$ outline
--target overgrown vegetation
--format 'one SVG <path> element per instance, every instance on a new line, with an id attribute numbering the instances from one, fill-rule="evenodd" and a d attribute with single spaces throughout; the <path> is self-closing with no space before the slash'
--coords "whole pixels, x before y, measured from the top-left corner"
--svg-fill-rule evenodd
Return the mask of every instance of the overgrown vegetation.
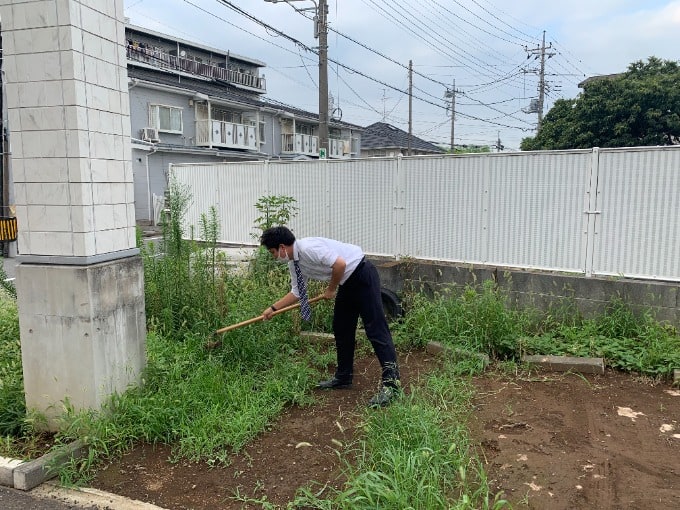
<path id="1" fill-rule="evenodd" d="M 649 311 L 637 315 L 622 299 L 614 299 L 600 316 L 590 319 L 584 318 L 574 309 L 555 310 L 551 313 L 543 313 L 533 309 L 515 310 L 507 306 L 507 296 L 489 280 L 476 288 L 468 287 L 458 296 L 450 292 L 440 294 L 431 299 L 421 295 L 414 295 L 412 307 L 404 319 L 395 326 L 395 335 L 413 347 L 422 347 L 430 341 L 438 341 L 466 351 L 489 354 L 494 359 L 518 359 L 524 354 L 533 354 L 602 357 L 608 367 L 654 376 L 670 376 L 674 368 L 680 367 L 680 336 L 674 327 L 657 322 Z"/>
<path id="2" fill-rule="evenodd" d="M 0 436 L 22 437 L 27 429 L 25 421 L 26 410 L 25 406 L 19 334 L 18 311 L 15 298 L 0 295 Z"/>
<path id="3" fill-rule="evenodd" d="M 311 387 L 335 355 L 332 351 L 321 351 L 300 342 L 301 323 L 297 314 L 284 314 L 256 326 L 234 330 L 222 336 L 219 349 L 207 350 L 205 344 L 219 327 L 254 317 L 289 289 L 289 275 L 285 265 L 268 263 L 269 254 L 257 252 L 245 268 L 226 258 L 217 245 L 219 227 L 214 210 L 202 217 L 199 233 L 185 232 L 182 222 L 190 198 L 186 191 L 172 184 L 169 204 L 170 212 L 160 244 L 139 242 L 144 262 L 148 328 L 147 365 L 141 386 L 114 397 L 99 411 L 76 412 L 65 401 L 62 428 L 56 440 L 85 439 L 91 446 L 90 454 L 61 472 L 64 483 L 83 483 L 99 465 L 140 441 L 171 444 L 174 456 L 216 464 L 224 462 L 266 426 L 287 404 L 309 405 L 312 401 Z M 488 493 L 484 472 L 475 457 L 465 426 L 471 389 L 465 377 L 482 369 L 479 357 L 458 357 L 383 413 L 366 413 L 361 438 L 341 453 L 346 463 L 347 483 L 339 492 L 322 494 L 314 486 L 300 491 L 296 505 L 318 508 L 498 508 L 505 504 Z M 507 298 L 491 281 L 459 293 L 444 292 L 431 299 L 419 294 L 408 295 L 408 314 L 392 327 L 399 350 L 417 349 L 433 339 L 458 348 L 458 352 L 485 353 L 496 359 L 515 359 L 526 353 L 603 356 L 608 366 L 656 376 L 668 376 L 672 368 L 680 368 L 680 338 L 674 329 L 657 323 L 649 313 L 636 315 L 621 301 L 614 301 L 598 319 L 584 319 L 571 309 L 547 314 L 532 310 L 514 310 L 506 306 Z M 35 418 L 25 416 L 16 300 L 7 295 L 0 309 L 0 455 L 14 455 L 36 435 Z M 256 228 L 266 228 L 285 216 L 295 215 L 294 204 L 284 197 L 259 204 L 268 210 Z M 315 306 L 313 329 L 330 330 L 332 304 Z"/>

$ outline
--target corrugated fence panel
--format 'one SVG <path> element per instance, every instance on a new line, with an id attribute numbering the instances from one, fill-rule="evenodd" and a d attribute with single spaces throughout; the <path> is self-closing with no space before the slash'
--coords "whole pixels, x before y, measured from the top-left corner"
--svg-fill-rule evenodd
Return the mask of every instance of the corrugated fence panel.
<path id="1" fill-rule="evenodd" d="M 329 162 L 329 193 L 328 200 L 331 237 L 361 246 L 365 253 L 390 256 L 396 253 L 394 215 L 396 166 L 394 160 L 374 159 L 335 161 Z"/>
<path id="2" fill-rule="evenodd" d="M 201 214 L 208 213 L 211 206 L 216 206 L 220 225 L 222 242 L 250 244 L 255 242 L 252 236 L 254 222 L 259 214 L 254 205 L 258 199 L 266 193 L 267 174 L 263 172 L 262 163 L 242 163 L 230 165 L 201 165 L 193 164 L 173 165 L 173 171 L 179 182 L 188 185 L 191 191 L 192 198 L 187 213 L 186 226 L 194 226 L 198 237 Z"/>
<path id="3" fill-rule="evenodd" d="M 330 233 L 328 226 L 328 166 L 325 161 L 315 161 L 275 162 L 269 162 L 269 194 L 276 196 L 290 196 L 296 200 L 295 206 L 297 209 L 295 217 L 289 224 L 297 237 L 318 236 L 328 237 Z"/>
<path id="4" fill-rule="evenodd" d="M 583 253 L 586 240 L 585 229 L 584 198 L 587 192 L 588 174 L 591 151 L 578 152 L 520 153 L 490 158 L 488 222 L 489 253 L 483 262 L 490 264 L 569 271 L 584 271 Z"/>
<path id="5" fill-rule="evenodd" d="M 656 150 L 601 150 L 600 159 L 597 208 L 601 211 L 596 220 L 596 229 L 593 273 L 598 274 L 680 280 L 680 151 L 676 148 L 656 148 Z"/>
<path id="6" fill-rule="evenodd" d="M 449 157 L 407 159 L 401 160 L 404 183 L 403 189 L 405 210 L 401 254 L 421 258 L 471 262 L 482 262 L 483 242 L 483 203 L 484 175 L 487 158 L 476 156 L 449 156 Z"/>
<path id="7" fill-rule="evenodd" d="M 680 280 L 680 147 L 567 151 L 328 161 L 225 163 L 221 165 L 176 165 L 172 168 L 179 182 L 189 186 L 193 197 L 185 223 L 198 227 L 200 216 L 214 204 L 218 209 L 224 243 L 255 244 L 253 225 L 259 214 L 254 205 L 263 195 L 294 196 L 299 212 L 290 225 L 299 236 L 326 236 L 361 245 L 367 253 L 574 272 L 590 274 L 591 260 L 593 274 Z M 593 200 L 597 178 L 597 201 Z"/>

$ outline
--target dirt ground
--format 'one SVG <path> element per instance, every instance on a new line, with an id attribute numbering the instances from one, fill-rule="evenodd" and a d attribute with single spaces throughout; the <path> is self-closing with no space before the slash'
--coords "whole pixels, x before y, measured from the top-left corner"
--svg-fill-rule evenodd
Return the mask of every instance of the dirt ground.
<path id="1" fill-rule="evenodd" d="M 653 385 L 647 380 L 611 372 L 603 376 L 548 374 L 509 377 L 492 371 L 473 380 L 478 390 L 471 425 L 473 436 L 487 471 L 491 490 L 504 493 L 515 509 L 635 509 L 680 508 L 680 391 L 667 385 Z M 375 390 L 379 372 L 374 356 L 357 361 L 355 383 L 351 389 L 318 392 L 319 402 L 309 409 L 291 408 L 266 432 L 233 459 L 227 468 L 182 462 L 171 464 L 169 447 L 140 445 L 99 473 L 91 486 L 170 509 L 244 509 L 262 506 L 233 500 L 235 494 L 269 501 L 284 507 L 299 486 L 306 486 L 310 480 L 338 488 L 344 480 L 336 450 L 353 439 L 365 403 Z M 437 366 L 437 360 L 421 351 L 401 356 L 402 378 L 406 388 Z"/>

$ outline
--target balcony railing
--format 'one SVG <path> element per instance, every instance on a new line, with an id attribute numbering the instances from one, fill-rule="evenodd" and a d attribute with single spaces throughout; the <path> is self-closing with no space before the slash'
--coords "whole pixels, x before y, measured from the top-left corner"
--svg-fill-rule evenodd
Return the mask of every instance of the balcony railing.
<path id="1" fill-rule="evenodd" d="M 349 158 L 351 155 L 351 151 L 352 145 L 350 139 L 343 139 L 329 138 L 329 144 L 328 157 L 333 158 Z"/>
<path id="2" fill-rule="evenodd" d="M 143 48 L 127 44 L 127 59 L 148 64 L 159 68 L 180 70 L 192 74 L 226 82 L 251 88 L 262 92 L 266 92 L 266 80 L 257 76 L 228 69 L 209 64 L 201 63 L 191 59 L 180 57 L 164 52 L 150 48 Z"/>
<path id="3" fill-rule="evenodd" d="M 293 134 L 282 134 L 282 147 L 281 152 L 291 154 L 300 154 L 318 156 L 319 143 L 317 136 L 297 133 Z M 326 154 L 330 158 L 347 158 L 351 156 L 351 141 L 348 139 L 341 139 L 329 138 L 329 149 Z"/>
<path id="4" fill-rule="evenodd" d="M 282 134 L 282 153 L 290 153 L 310 155 L 318 155 L 318 138 L 317 136 L 295 133 L 297 134 Z"/>
<path id="5" fill-rule="evenodd" d="M 255 126 L 212 120 L 198 120 L 196 123 L 196 145 L 203 147 L 232 148 L 248 149 L 253 150 L 258 149 L 257 132 Z"/>

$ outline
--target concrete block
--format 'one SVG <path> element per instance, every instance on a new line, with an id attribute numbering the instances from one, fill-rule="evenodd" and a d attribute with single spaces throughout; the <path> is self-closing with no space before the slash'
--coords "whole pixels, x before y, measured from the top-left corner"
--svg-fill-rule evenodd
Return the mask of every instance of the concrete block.
<path id="1" fill-rule="evenodd" d="M 32 461 L 23 463 L 14 469 L 13 484 L 16 489 L 23 490 L 30 490 L 55 476 L 57 467 L 73 458 L 79 458 L 87 454 L 87 446 L 83 441 L 77 440 L 72 443 Z"/>
<path id="2" fill-rule="evenodd" d="M 553 356 L 531 355 L 522 356 L 522 362 L 534 364 L 547 370 L 557 371 L 562 372 L 571 371 L 583 373 L 600 374 L 604 374 L 604 362 L 602 358 L 571 357 L 567 356 Z"/>
<path id="3" fill-rule="evenodd" d="M 23 461 L 16 459 L 12 459 L 0 456 L 0 485 L 3 486 L 14 487 L 14 471 L 17 467 L 23 463 Z"/>
<path id="4" fill-rule="evenodd" d="M 326 333 L 310 331 L 300 331 L 300 337 L 314 343 L 326 344 L 330 346 L 335 346 L 335 338 L 333 333 Z M 366 338 L 365 329 L 357 329 L 356 336 L 357 340 L 364 338 Z"/>
<path id="5" fill-rule="evenodd" d="M 439 355 L 446 352 L 449 348 L 441 343 L 435 341 L 431 341 L 426 345 L 425 350 L 428 354 L 433 355 Z"/>
<path id="6" fill-rule="evenodd" d="M 300 337 L 309 341 L 313 343 L 326 343 L 330 345 L 334 345 L 335 343 L 333 334 L 310 331 L 300 331 Z"/>
<path id="7" fill-rule="evenodd" d="M 467 358 L 476 358 L 480 360 L 485 368 L 489 365 L 490 359 L 488 355 L 470 351 L 445 345 L 439 342 L 431 341 L 426 345 L 425 349 L 428 354 L 435 355 L 440 355 L 444 354 L 449 355 L 456 359 Z"/>

